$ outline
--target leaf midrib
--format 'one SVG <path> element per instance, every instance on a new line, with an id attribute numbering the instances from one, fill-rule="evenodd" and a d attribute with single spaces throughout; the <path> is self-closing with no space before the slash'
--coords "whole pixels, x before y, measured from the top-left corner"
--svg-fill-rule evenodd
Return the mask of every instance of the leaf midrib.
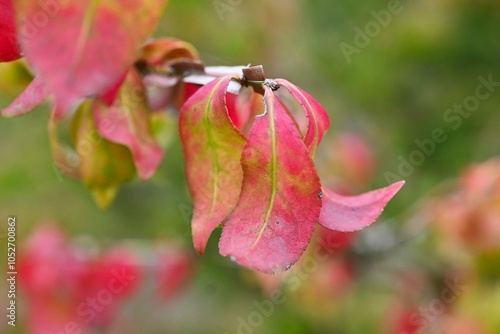
<path id="1" fill-rule="evenodd" d="M 209 115 L 212 105 L 215 93 L 224 80 L 221 80 L 214 88 L 209 96 L 205 107 L 204 114 L 204 124 L 207 135 L 208 140 L 208 144 L 211 158 L 213 174 L 213 180 L 212 184 L 213 188 L 213 193 L 209 216 L 211 219 L 215 210 L 218 194 L 218 180 L 220 167 L 216 151 L 217 144 L 213 137 L 212 129 L 210 120 Z"/>
<path id="2" fill-rule="evenodd" d="M 270 166 L 271 185 L 271 193 L 269 203 L 263 225 L 262 226 L 255 241 L 248 250 L 247 253 L 255 246 L 257 245 L 263 235 L 264 231 L 268 227 L 271 214 L 273 209 L 277 191 L 277 153 L 276 142 L 275 115 L 274 104 L 269 104 L 268 106 L 269 128 L 271 136 L 271 162 Z"/>

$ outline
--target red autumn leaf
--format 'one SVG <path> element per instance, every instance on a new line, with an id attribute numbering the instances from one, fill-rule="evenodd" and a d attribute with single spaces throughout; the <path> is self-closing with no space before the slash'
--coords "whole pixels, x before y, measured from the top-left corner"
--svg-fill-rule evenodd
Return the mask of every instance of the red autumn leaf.
<path id="1" fill-rule="evenodd" d="M 345 196 L 339 195 L 328 189 L 323 188 L 323 206 L 319 220 L 319 223 L 328 229 L 345 232 L 351 232 L 360 230 L 372 224 L 380 215 L 387 204 L 400 189 L 404 185 L 405 181 L 399 181 L 387 187 L 368 192 L 357 196 Z"/>
<path id="2" fill-rule="evenodd" d="M 306 134 L 304 136 L 304 142 L 314 157 L 315 151 L 329 127 L 330 123 L 328 115 L 320 103 L 316 101 L 313 97 L 303 90 L 284 79 L 276 79 L 275 81 L 287 89 L 290 93 L 301 105 L 308 119 L 308 125 Z"/>
<path id="3" fill-rule="evenodd" d="M 20 19 L 20 41 L 27 59 L 55 95 L 56 109 L 56 118 L 61 118 L 83 98 L 101 94 L 118 81 L 120 77 L 134 61 L 140 45 L 153 30 L 165 5 L 168 0 L 104 0 L 57 2 L 51 7 L 51 18 L 45 10 L 46 4 L 37 0 L 22 0 L 15 3 Z M 45 25 L 34 25 L 33 20 L 41 13 L 47 17 Z"/>
<path id="4" fill-rule="evenodd" d="M 321 210 L 321 185 L 309 152 L 303 141 L 295 125 L 270 88 L 266 86 L 264 95 L 265 113 L 261 116 L 257 117 L 250 131 L 241 159 L 244 175 L 240 199 L 234 211 L 225 224 L 219 245 L 221 255 L 230 257 L 240 264 L 267 273 L 275 273 L 287 269 L 297 261 L 310 241 Z"/>
<path id="5" fill-rule="evenodd" d="M 226 91 L 232 76 L 230 75 L 212 81 L 197 91 L 185 104 L 180 112 L 179 127 L 180 135 L 183 146 L 186 168 L 186 173 L 194 204 L 192 227 L 194 246 L 198 252 L 203 253 L 207 242 L 212 232 L 230 213 L 236 205 L 240 192 L 243 174 L 240 162 L 240 157 L 246 140 L 233 124 L 229 118 L 225 102 L 226 96 Z"/>
<path id="6" fill-rule="evenodd" d="M 133 156 L 138 173 L 141 179 L 147 179 L 151 177 L 158 167 L 163 157 L 163 152 L 153 135 L 150 119 L 150 115 L 146 101 L 145 90 L 140 75 L 133 68 L 128 74 L 123 85 L 119 90 L 117 98 L 111 107 L 98 100 L 94 101 L 93 108 L 96 125 L 101 135 L 109 141 L 127 146 L 130 150 Z"/>
<path id="7" fill-rule="evenodd" d="M 18 116 L 26 113 L 30 111 L 40 104 L 45 100 L 48 95 L 47 87 L 37 75 L 23 93 L 16 98 L 10 105 L 5 108 L 0 110 L 0 112 L 3 116 L 8 117 Z"/>
<path id="8" fill-rule="evenodd" d="M 6 62 L 15 60 L 21 57 L 20 55 L 21 51 L 20 51 L 17 39 L 15 16 L 13 9 L 13 0 L 0 0 L 0 62 Z"/>

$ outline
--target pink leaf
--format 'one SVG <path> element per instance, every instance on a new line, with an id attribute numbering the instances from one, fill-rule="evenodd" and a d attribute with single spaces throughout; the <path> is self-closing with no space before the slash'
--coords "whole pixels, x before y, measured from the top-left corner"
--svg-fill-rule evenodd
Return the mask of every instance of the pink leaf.
<path id="1" fill-rule="evenodd" d="M 136 70 L 131 70 L 126 78 L 125 82 L 120 89 L 115 103 L 109 107 L 104 103 L 98 100 L 94 102 L 93 108 L 96 125 L 101 135 L 109 141 L 127 146 L 131 150 L 138 173 L 141 179 L 147 179 L 151 177 L 158 167 L 163 157 L 163 152 L 153 135 L 150 119 L 150 114 L 146 103 L 145 92 L 140 76 Z"/>
<path id="2" fill-rule="evenodd" d="M 17 116 L 24 114 L 32 110 L 37 106 L 41 104 L 46 98 L 48 96 L 48 92 L 45 85 L 37 75 L 23 93 L 16 98 L 10 105 L 5 108 L 0 110 L 1 114 L 6 117 L 10 117 Z"/>
<path id="3" fill-rule="evenodd" d="M 80 101 L 85 98 L 101 94 L 118 81 L 120 77 L 133 63 L 139 50 L 140 45 L 152 32 L 166 4 L 167 0 L 99 0 L 77 1 L 56 1 L 51 5 L 39 0 L 25 0 L 15 2 L 21 24 L 19 36 L 22 47 L 28 61 L 47 84 L 50 90 L 55 96 L 57 118 L 61 118 Z M 43 24 L 35 24 L 42 14 L 46 19 Z"/>
<path id="4" fill-rule="evenodd" d="M 179 129 L 184 152 L 187 177 L 194 204 L 192 227 L 194 246 L 198 252 L 203 253 L 207 242 L 212 232 L 230 213 L 236 205 L 240 192 L 243 175 L 240 159 L 245 139 L 231 121 L 229 117 L 226 105 L 226 91 L 232 76 L 230 75 L 215 80 L 202 87 L 186 102 L 181 111 L 179 122 Z"/>
<path id="5" fill-rule="evenodd" d="M 287 89 L 291 94 L 301 105 L 308 119 L 308 125 L 306 134 L 304 136 L 304 141 L 313 156 L 324 135 L 330 126 L 329 116 L 319 102 L 316 101 L 313 97 L 303 90 L 284 79 L 276 79 L 275 81 Z"/>
<path id="6" fill-rule="evenodd" d="M 311 240 L 315 225 L 319 217 L 321 206 L 320 194 L 321 190 L 319 179 L 309 153 L 296 127 L 270 88 L 266 86 L 264 98 L 266 112 L 256 119 L 249 134 L 241 159 L 244 175 L 240 199 L 235 209 L 224 226 L 219 245 L 220 253 L 224 256 L 229 256 L 240 264 L 267 273 L 275 273 L 287 269 L 297 261 Z"/>
<path id="7" fill-rule="evenodd" d="M 400 189 L 404 185 L 405 181 L 399 181 L 387 187 L 368 192 L 357 196 L 342 196 L 335 193 L 328 189 L 323 188 L 323 206 L 319 220 L 319 223 L 328 229 L 345 232 L 351 232 L 360 230 L 372 224 L 380 215 L 387 204 Z"/>

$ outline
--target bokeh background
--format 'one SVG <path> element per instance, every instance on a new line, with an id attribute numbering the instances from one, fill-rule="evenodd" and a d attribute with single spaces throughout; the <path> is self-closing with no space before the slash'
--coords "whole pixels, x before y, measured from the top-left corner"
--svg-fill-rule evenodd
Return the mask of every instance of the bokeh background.
<path id="1" fill-rule="evenodd" d="M 72 333 L 63 326 L 74 320 L 83 333 L 395 333 L 500 333 L 500 165 L 499 84 L 455 127 L 445 117 L 454 104 L 463 104 L 481 84 L 480 77 L 500 83 L 500 3 L 495 0 L 402 0 L 395 15 L 348 58 L 342 50 L 343 42 L 356 48 L 357 29 L 365 30 L 377 13 L 390 7 L 387 1 L 336 0 L 226 1 L 172 0 L 155 35 L 177 37 L 195 45 L 207 65 L 263 65 L 268 77 L 284 77 L 316 96 L 330 114 L 332 126 L 319 151 L 317 161 L 322 179 L 340 191 L 353 194 L 388 185 L 394 175 L 408 183 L 388 206 L 379 220 L 367 230 L 349 235 L 320 231 L 301 262 L 287 275 L 270 277 L 247 270 L 218 255 L 217 242 L 220 231 L 214 232 L 205 255 L 197 256 L 192 249 L 189 225 L 191 202 L 184 174 L 182 154 L 175 126 L 166 156 L 156 175 L 149 182 L 134 181 L 122 187 L 110 209 L 100 210 L 82 183 L 59 175 L 52 160 L 47 132 L 48 108 L 45 104 L 26 116 L 0 121 L 0 193 L 1 245 L 4 249 L 7 215 L 17 216 L 18 257 L 28 268 L 18 276 L 18 322 L 14 331 L 2 320 L 0 331 L 11 333 L 43 333 L 43 323 L 61 323 L 60 333 Z M 125 260 L 138 277 L 132 286 L 98 312 L 96 318 L 88 322 L 75 311 L 79 303 L 99 292 L 92 281 L 109 279 L 103 268 L 117 266 Z M 0 80 L 0 106 L 7 105 L 27 82 Z M 83 258 L 90 259 L 94 267 L 82 286 L 72 275 L 74 267 Z M 426 153 L 416 142 L 428 142 L 437 128 L 447 137 Z M 326 260 L 314 261 L 313 252 L 327 254 Z M 3 288 L 0 300 L 7 300 Z M 7 73 L 0 64 L 0 75 Z"/>

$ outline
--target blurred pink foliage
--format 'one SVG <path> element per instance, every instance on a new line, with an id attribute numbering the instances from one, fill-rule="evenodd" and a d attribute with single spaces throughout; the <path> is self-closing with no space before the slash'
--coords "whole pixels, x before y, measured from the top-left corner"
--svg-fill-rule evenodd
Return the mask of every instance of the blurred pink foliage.
<path id="1" fill-rule="evenodd" d="M 427 211 L 438 230 L 445 239 L 459 247 L 464 247 L 470 251 L 482 253 L 483 252 L 500 251 L 500 159 L 496 158 L 480 164 L 469 166 L 462 174 L 455 190 L 441 198 L 432 200 L 427 207 Z"/>
<path id="2" fill-rule="evenodd" d="M 369 142 L 359 134 L 348 132 L 343 132 L 335 135 L 331 140 L 329 147 L 322 150 L 321 160 L 318 163 L 320 174 L 326 176 L 327 185 L 340 194 L 351 195 L 367 188 L 373 180 L 376 170 L 377 162 L 375 153 L 373 148 Z M 334 175 L 331 179 L 327 177 Z"/>
<path id="3" fill-rule="evenodd" d="M 186 283 L 193 273 L 193 261 L 184 249 L 175 244 L 168 244 L 157 251 L 157 258 L 158 264 L 156 268 L 156 275 L 155 275 L 158 287 L 158 294 L 162 299 L 167 300 L 175 296 Z"/>
<path id="4" fill-rule="evenodd" d="M 35 231 L 24 246 L 19 261 L 19 270 L 24 273 L 19 278 L 28 303 L 30 333 L 41 334 L 64 331 L 68 328 L 84 328 L 88 326 L 104 327 L 112 321 L 121 303 L 128 297 L 137 290 L 141 281 L 141 272 L 138 261 L 132 253 L 123 249 L 112 250 L 98 258 L 91 258 L 81 250 L 71 245 L 67 240 L 65 235 L 55 226 L 46 226 Z"/>
<path id="5" fill-rule="evenodd" d="M 411 306 L 401 302 L 396 302 L 389 306 L 386 312 L 385 319 L 385 324 L 384 324 L 386 333 L 391 334 L 416 334 L 421 330 L 421 325 L 411 322 L 412 316 L 418 312 L 416 307 Z"/>
<path id="6" fill-rule="evenodd" d="M 33 334 L 41 334 L 79 331 L 85 333 L 92 329 L 99 328 L 103 329 L 108 328 L 117 320 L 120 309 L 124 302 L 141 289 L 148 268 L 144 260 L 136 254 L 135 250 L 122 247 L 115 247 L 102 254 L 92 256 L 82 248 L 72 244 L 61 230 L 53 224 L 41 227 L 32 233 L 22 248 L 18 263 L 20 275 L 19 280 L 27 305 L 28 333 Z M 161 251 L 154 260 L 153 271 L 160 274 L 156 278 L 162 299 L 172 298 L 188 278 L 193 266 L 190 258 L 178 247 L 170 245 L 168 252 Z"/>

